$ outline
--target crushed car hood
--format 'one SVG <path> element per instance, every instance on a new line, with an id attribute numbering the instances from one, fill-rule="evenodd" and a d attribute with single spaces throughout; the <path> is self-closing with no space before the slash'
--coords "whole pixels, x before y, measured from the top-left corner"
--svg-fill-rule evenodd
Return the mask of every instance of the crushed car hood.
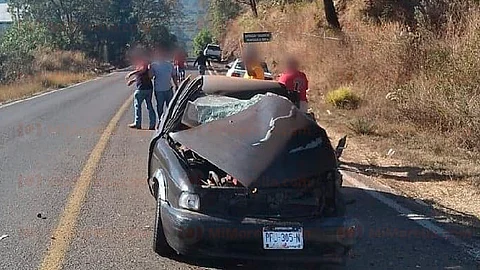
<path id="1" fill-rule="evenodd" d="M 337 163 L 334 151 L 324 129 L 306 115 L 298 110 L 292 103 L 285 98 L 274 94 L 267 94 L 259 101 L 245 110 L 231 116 L 204 124 L 187 130 L 169 134 L 172 139 L 190 149 L 211 163 L 234 177 L 245 187 L 275 187 L 284 186 L 300 180 L 320 175 L 337 167 Z"/>

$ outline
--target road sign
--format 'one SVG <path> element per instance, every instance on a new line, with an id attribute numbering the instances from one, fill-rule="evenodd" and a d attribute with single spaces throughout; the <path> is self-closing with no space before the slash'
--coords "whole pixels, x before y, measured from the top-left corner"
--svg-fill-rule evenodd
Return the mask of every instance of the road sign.
<path id="1" fill-rule="evenodd" d="M 243 33 L 243 35 L 244 43 L 248 43 L 265 42 L 270 42 L 272 38 L 272 33 L 270 32 L 253 32 L 249 33 Z"/>

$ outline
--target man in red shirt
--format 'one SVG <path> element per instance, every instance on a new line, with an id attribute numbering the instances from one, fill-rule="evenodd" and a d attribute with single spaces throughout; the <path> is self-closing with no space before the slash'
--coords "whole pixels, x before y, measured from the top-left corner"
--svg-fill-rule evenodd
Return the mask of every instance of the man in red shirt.
<path id="1" fill-rule="evenodd" d="M 308 84 L 308 80 L 304 72 L 299 71 L 299 64 L 297 60 L 293 57 L 289 57 L 286 61 L 286 68 L 284 72 L 278 80 L 280 83 L 284 84 L 289 91 L 295 91 L 299 93 L 300 101 L 300 110 L 303 112 L 307 112 L 308 108 L 307 92 L 309 88 Z"/>

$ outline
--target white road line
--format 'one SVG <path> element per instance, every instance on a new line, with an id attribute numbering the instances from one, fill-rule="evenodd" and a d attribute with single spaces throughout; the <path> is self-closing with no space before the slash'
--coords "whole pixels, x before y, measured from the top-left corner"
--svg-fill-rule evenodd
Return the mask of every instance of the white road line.
<path id="1" fill-rule="evenodd" d="M 428 230 L 449 242 L 451 244 L 455 246 L 460 248 L 472 257 L 476 261 L 480 261 L 480 250 L 477 248 L 462 241 L 458 238 L 447 231 L 438 226 L 433 223 L 427 218 L 422 215 L 416 214 L 411 210 L 407 208 L 400 205 L 394 201 L 382 195 L 379 191 L 374 188 L 370 187 L 350 176 L 343 174 L 346 181 L 352 185 L 363 190 L 372 197 L 376 199 L 394 210 L 403 216 Z"/>
<path id="2" fill-rule="evenodd" d="M 48 90 L 39 94 L 34 95 L 26 98 L 17 100 L 10 102 L 6 101 L 8 102 L 5 104 L 0 103 L 0 109 L 1 109 L 17 104 L 31 100 L 44 96 L 58 92 L 68 89 L 72 88 L 91 82 L 113 75 L 115 73 L 110 73 L 110 74 L 82 82 L 63 88 L 51 90 Z"/>
<path id="3" fill-rule="evenodd" d="M 211 67 L 213 70 L 213 74 L 212 72 L 209 68 L 208 71 L 211 76 L 212 75 L 213 75 L 214 72 L 216 74 L 214 75 L 219 75 L 215 68 L 212 66 Z"/>

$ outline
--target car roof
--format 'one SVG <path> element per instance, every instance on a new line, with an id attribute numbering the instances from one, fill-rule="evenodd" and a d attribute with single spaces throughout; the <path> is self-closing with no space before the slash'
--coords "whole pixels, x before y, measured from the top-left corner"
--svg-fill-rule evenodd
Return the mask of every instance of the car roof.
<path id="1" fill-rule="evenodd" d="M 278 82 L 274 81 L 263 80 L 247 79 L 242 78 L 232 77 L 217 75 L 211 75 L 207 76 L 203 76 L 203 84 L 202 91 L 207 94 L 228 95 L 233 93 L 248 92 L 284 92 L 285 89 L 283 85 Z"/>

